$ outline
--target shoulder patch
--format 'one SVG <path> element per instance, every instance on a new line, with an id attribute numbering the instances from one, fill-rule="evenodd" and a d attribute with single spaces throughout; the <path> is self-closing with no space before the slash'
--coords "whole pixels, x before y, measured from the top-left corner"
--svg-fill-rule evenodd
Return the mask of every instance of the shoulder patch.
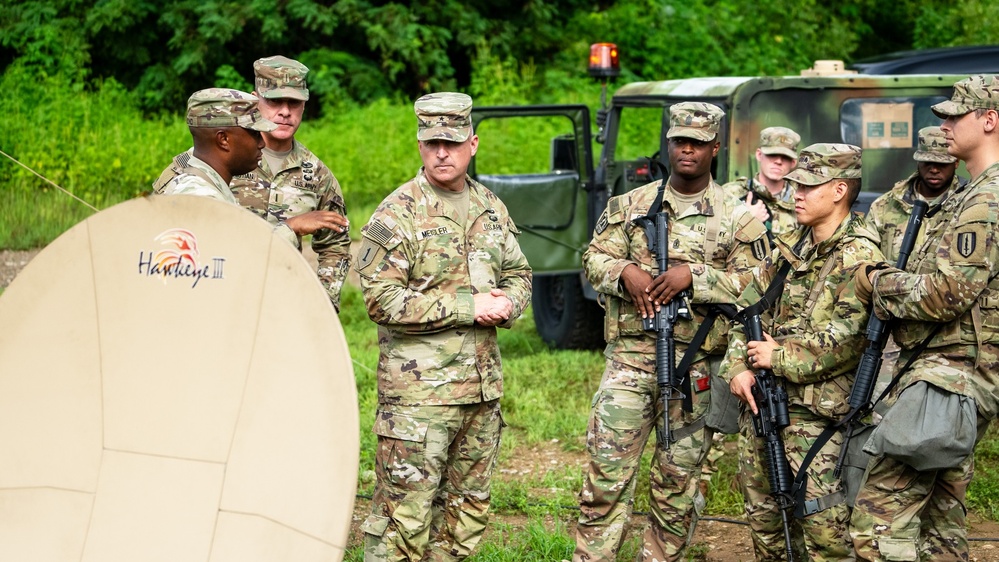
<path id="1" fill-rule="evenodd" d="M 608 210 L 605 210 L 600 216 L 595 226 L 595 234 L 599 235 L 606 230 L 609 224 L 608 217 Z"/>
<path id="2" fill-rule="evenodd" d="M 971 230 L 970 231 L 958 232 L 956 236 L 956 248 L 958 252 L 962 257 L 967 258 L 974 254 L 977 247 L 978 241 L 977 231 Z"/>
<path id="3" fill-rule="evenodd" d="M 364 238 L 361 243 L 357 256 L 356 265 L 357 272 L 363 272 L 376 261 L 376 257 L 383 256 L 386 252 L 385 248 L 368 238 Z"/>
<path id="4" fill-rule="evenodd" d="M 753 256 L 759 261 L 763 261 L 767 254 L 767 244 L 765 238 L 760 238 L 751 242 L 751 248 Z"/>
<path id="5" fill-rule="evenodd" d="M 604 214 L 606 215 L 608 224 L 617 224 L 625 221 L 627 212 L 627 207 L 619 196 L 610 200 Z"/>
<path id="6" fill-rule="evenodd" d="M 973 265 L 980 264 L 985 258 L 987 242 L 989 235 L 988 229 L 992 227 L 987 223 L 979 221 L 970 223 L 962 223 L 955 233 L 951 243 L 951 259 L 955 265 Z"/>
<path id="7" fill-rule="evenodd" d="M 383 246 L 387 245 L 391 240 L 394 234 L 391 230 L 382 223 L 376 220 L 371 221 L 366 230 L 365 235 L 373 241 Z"/>
<path id="8" fill-rule="evenodd" d="M 390 250 L 402 242 L 403 236 L 397 232 L 397 226 L 394 220 L 388 216 L 382 215 L 377 218 L 372 218 L 366 226 L 362 229 L 361 233 L 363 238 L 371 241 L 383 247 L 387 250 Z"/>

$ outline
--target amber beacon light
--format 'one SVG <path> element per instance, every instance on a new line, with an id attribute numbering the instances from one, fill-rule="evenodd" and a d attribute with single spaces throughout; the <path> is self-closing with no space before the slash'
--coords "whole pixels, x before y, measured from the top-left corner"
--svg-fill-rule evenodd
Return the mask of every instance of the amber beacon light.
<path id="1" fill-rule="evenodd" d="M 602 79 L 615 77 L 620 74 L 620 70 L 618 56 L 618 49 L 615 43 L 596 43 L 591 45 L 590 49 L 589 66 L 588 70 L 591 77 Z"/>

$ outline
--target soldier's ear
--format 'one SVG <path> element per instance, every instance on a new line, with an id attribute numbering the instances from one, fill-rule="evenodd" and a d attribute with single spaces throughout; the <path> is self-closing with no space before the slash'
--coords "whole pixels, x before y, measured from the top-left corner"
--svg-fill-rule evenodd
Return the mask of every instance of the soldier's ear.
<path id="1" fill-rule="evenodd" d="M 999 111 L 992 109 L 986 111 L 984 118 L 984 131 L 990 133 L 995 132 L 999 127 Z"/>
<path id="2" fill-rule="evenodd" d="M 848 194 L 849 190 L 849 185 L 844 180 L 838 179 L 833 181 L 834 197 L 834 202 L 838 203 L 846 198 Z"/>
<path id="3" fill-rule="evenodd" d="M 227 129 L 217 129 L 214 135 L 215 142 L 217 146 L 221 149 L 225 151 L 230 151 L 230 138 Z"/>

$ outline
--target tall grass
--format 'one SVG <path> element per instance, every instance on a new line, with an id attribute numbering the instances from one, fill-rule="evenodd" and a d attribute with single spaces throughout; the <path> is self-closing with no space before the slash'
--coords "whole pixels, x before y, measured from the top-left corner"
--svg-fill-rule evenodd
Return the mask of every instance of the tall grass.
<path id="1" fill-rule="evenodd" d="M 105 81 L 89 91 L 62 78 L 32 74 L 15 64 L 8 68 L 0 78 L 0 149 L 97 208 L 102 209 L 144 193 L 172 155 L 188 147 L 190 139 L 182 120 L 142 115 L 128 93 L 114 81 Z M 89 208 L 72 199 L 6 158 L 0 157 L 0 248 L 25 249 L 43 246 L 73 225 L 93 213 Z"/>
<path id="2" fill-rule="evenodd" d="M 96 208 L 103 209 L 149 191 L 152 183 L 175 155 L 190 147 L 191 139 L 180 107 L 172 115 L 144 115 L 135 97 L 112 79 L 85 87 L 62 77 L 40 75 L 14 63 L 0 75 L 0 149 Z M 416 143 L 416 122 L 411 100 L 380 99 L 366 106 L 335 104 L 323 107 L 323 117 L 304 122 L 297 137 L 332 169 L 343 189 L 354 237 L 383 197 L 416 174 L 421 164 Z M 94 211 L 0 155 L 0 249 L 29 249 L 43 246 Z M 523 148 L 528 138 L 552 138 L 553 131 L 514 127 L 494 136 L 504 143 L 483 148 L 485 153 L 502 155 L 501 161 L 526 160 Z M 504 91 L 515 96 L 524 95 L 519 89 L 504 87 L 479 97 L 477 104 L 523 103 L 523 97 L 504 97 Z M 578 103 L 581 92 L 592 93 L 593 85 L 566 89 L 561 98 Z M 532 166 L 547 165 L 548 153 L 531 154 Z M 516 83 L 514 75 L 507 71 L 507 81 Z"/>

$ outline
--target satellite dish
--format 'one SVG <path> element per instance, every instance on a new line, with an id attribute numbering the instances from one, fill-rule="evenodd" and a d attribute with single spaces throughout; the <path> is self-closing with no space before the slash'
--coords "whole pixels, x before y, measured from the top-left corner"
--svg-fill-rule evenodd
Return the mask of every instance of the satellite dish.
<path id="1" fill-rule="evenodd" d="M 318 279 L 297 250 L 273 234 L 271 225 L 240 208 L 204 198 L 185 196 L 155 196 L 131 200 L 99 213 L 72 228 L 37 255 L 0 297 L 0 534 L 0 560 L 134 562 L 340 561 L 345 551 L 354 500 L 359 451 L 358 409 L 352 366 L 340 322 Z"/>

